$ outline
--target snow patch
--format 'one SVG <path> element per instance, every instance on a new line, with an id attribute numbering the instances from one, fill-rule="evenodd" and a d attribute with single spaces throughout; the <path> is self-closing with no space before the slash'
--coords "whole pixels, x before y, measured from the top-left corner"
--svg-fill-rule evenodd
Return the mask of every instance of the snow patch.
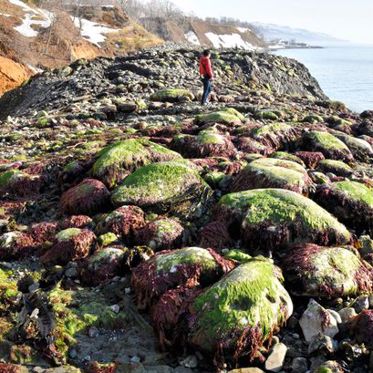
<path id="1" fill-rule="evenodd" d="M 238 27 L 235 28 L 241 33 L 243 33 L 250 32 L 251 30 L 250 28 Z"/>
<path id="2" fill-rule="evenodd" d="M 240 34 L 235 33 L 231 34 L 224 34 L 220 35 L 210 32 L 209 32 L 205 34 L 206 36 L 211 42 L 215 48 L 233 48 L 235 47 L 247 50 L 252 50 L 256 49 L 252 44 L 243 40 Z"/>
<path id="3" fill-rule="evenodd" d="M 197 36 L 193 31 L 190 31 L 184 35 L 188 42 L 190 42 L 192 44 L 196 45 L 200 45 L 200 42 Z"/>
<path id="4" fill-rule="evenodd" d="M 118 32 L 120 29 L 111 28 L 95 22 L 90 21 L 86 19 L 81 18 L 81 19 L 71 16 L 75 26 L 81 30 L 81 34 L 83 38 L 100 48 L 99 44 L 105 42 L 107 37 L 105 34 L 113 32 Z"/>
<path id="5" fill-rule="evenodd" d="M 52 23 L 54 16 L 54 14 L 46 10 L 38 9 L 33 8 L 26 4 L 22 1 L 18 0 L 8 0 L 11 4 L 21 7 L 25 14 L 22 24 L 14 28 L 18 32 L 26 37 L 36 37 L 39 33 L 31 26 L 37 25 L 43 28 L 48 28 Z"/>

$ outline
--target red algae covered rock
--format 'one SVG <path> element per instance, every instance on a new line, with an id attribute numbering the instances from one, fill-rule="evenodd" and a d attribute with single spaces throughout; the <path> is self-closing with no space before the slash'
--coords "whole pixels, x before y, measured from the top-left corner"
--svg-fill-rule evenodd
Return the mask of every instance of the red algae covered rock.
<path id="1" fill-rule="evenodd" d="M 152 249 L 156 251 L 172 249 L 177 247 L 181 245 L 183 240 L 184 230 L 183 226 L 175 219 L 167 218 L 160 218 L 146 224 L 144 227 L 136 232 L 136 242 L 141 245 L 147 245 Z"/>
<path id="2" fill-rule="evenodd" d="M 296 247 L 289 251 L 285 257 L 283 263 L 285 270 L 285 278 L 291 285 L 292 290 L 296 295 L 329 298 L 333 298 L 358 295 L 361 293 L 368 293 L 373 291 L 373 267 L 366 262 L 360 259 L 359 254 L 351 247 L 321 247 L 314 244 L 307 244 L 305 245 Z"/>
<path id="3" fill-rule="evenodd" d="M 360 182 L 348 180 L 344 180 L 333 183 L 322 185 L 318 188 L 314 199 L 322 206 L 329 211 L 348 226 L 355 230 L 359 235 L 365 231 L 373 237 L 373 188 Z"/>
<path id="4" fill-rule="evenodd" d="M 360 314 L 353 319 L 352 324 L 352 330 L 355 337 L 358 343 L 364 343 L 368 348 L 373 349 L 373 310 L 363 310 Z"/>
<path id="5" fill-rule="evenodd" d="M 126 241 L 131 241 L 134 237 L 136 231 L 144 227 L 145 223 L 145 215 L 142 209 L 136 206 L 129 205 L 120 207 L 100 219 L 97 225 L 96 230 L 99 234 L 103 234 L 108 232 L 112 232 L 117 235 L 121 237 Z"/>
<path id="6" fill-rule="evenodd" d="M 101 181 L 93 179 L 85 179 L 79 184 L 63 193 L 60 203 L 62 211 L 66 214 L 77 215 L 92 215 L 107 209 L 110 205 L 110 193 L 106 187 Z"/>
<path id="7" fill-rule="evenodd" d="M 158 300 L 158 298 L 168 290 L 182 286 L 189 288 L 193 288 L 202 284 L 204 285 L 211 284 L 227 271 L 231 270 L 234 266 L 233 262 L 225 259 L 216 253 L 211 249 L 206 249 L 195 247 L 190 247 L 172 251 L 163 251 L 158 253 L 151 258 L 134 269 L 132 275 L 131 283 L 135 293 L 136 303 L 139 309 L 145 309 Z"/>
<path id="8" fill-rule="evenodd" d="M 82 259 L 88 256 L 96 239 L 95 233 L 86 229 L 72 228 L 68 228 L 58 233 L 54 244 L 41 258 L 42 262 L 49 265 L 54 264 L 65 264 L 71 261 Z"/>
<path id="9" fill-rule="evenodd" d="M 303 161 L 308 168 L 313 169 L 317 167 L 320 161 L 324 160 L 325 158 L 323 154 L 324 153 L 319 152 L 303 151 L 298 151 L 294 154 L 298 157 Z"/>
<path id="10" fill-rule="evenodd" d="M 58 226 L 59 229 L 62 230 L 69 228 L 79 228 L 81 229 L 86 228 L 90 228 L 93 223 L 93 219 L 88 216 L 84 215 L 75 215 L 67 217 L 60 222 Z"/>

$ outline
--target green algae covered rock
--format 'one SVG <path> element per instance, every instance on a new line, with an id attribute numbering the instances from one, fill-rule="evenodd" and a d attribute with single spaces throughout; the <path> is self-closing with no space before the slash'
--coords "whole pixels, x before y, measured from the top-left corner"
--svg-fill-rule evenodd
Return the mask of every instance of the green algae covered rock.
<path id="1" fill-rule="evenodd" d="M 319 170 L 323 172 L 329 172 L 335 174 L 336 176 L 340 176 L 347 177 L 352 175 L 353 174 L 353 170 L 349 165 L 342 161 L 326 159 L 319 162 L 318 169 Z"/>
<path id="2" fill-rule="evenodd" d="M 292 284 L 292 289 L 296 295 L 330 298 L 334 298 L 348 296 L 354 296 L 364 293 L 369 293 L 373 291 L 373 267 L 361 260 L 358 253 L 350 247 L 322 247 L 312 244 L 307 244 L 302 246 L 296 247 L 288 253 L 284 260 L 284 268 L 287 268 L 285 275 L 287 281 Z"/>
<path id="3" fill-rule="evenodd" d="M 271 158 L 279 159 L 283 160 L 292 161 L 297 163 L 304 167 L 305 167 L 305 165 L 303 161 L 297 156 L 293 154 L 286 152 L 282 151 L 278 151 L 272 154 L 271 153 Z"/>
<path id="4" fill-rule="evenodd" d="M 191 101 L 195 98 L 194 97 L 193 93 L 185 89 L 172 88 L 170 89 L 164 89 L 159 91 L 155 93 L 150 97 L 152 101 L 171 102 L 178 102 Z"/>
<path id="5" fill-rule="evenodd" d="M 253 129 L 251 134 L 253 139 L 274 150 L 276 150 L 283 147 L 287 147 L 290 143 L 296 140 L 299 136 L 299 129 L 295 126 L 291 124 L 287 123 L 272 123 Z"/>
<path id="6" fill-rule="evenodd" d="M 112 202 L 117 206 L 128 204 L 133 205 L 159 213 L 163 212 L 172 211 L 186 218 L 193 215 L 201 215 L 205 204 L 210 198 L 212 191 L 199 175 L 197 171 L 187 164 L 174 161 L 166 162 L 154 163 L 140 168 L 126 178 L 121 185 L 114 190 L 112 194 Z"/>
<path id="7" fill-rule="evenodd" d="M 348 226 L 354 229 L 359 235 L 365 231 L 373 237 L 373 188 L 360 182 L 348 180 L 344 180 L 330 184 L 323 185 L 318 188 L 315 197 L 316 201 Z"/>
<path id="8" fill-rule="evenodd" d="M 12 278 L 12 272 L 8 270 L 2 270 L 0 267 L 0 314 L 2 315 L 12 304 L 16 302 L 17 296 L 19 293 L 17 286 L 17 281 Z M 0 341 L 1 339 L 1 333 L 0 335 Z"/>
<path id="9" fill-rule="evenodd" d="M 226 226 L 228 231 L 234 232 L 235 239 L 242 238 L 249 248 L 267 251 L 273 249 L 284 248 L 292 244 L 311 242 L 324 245 L 335 244 L 345 244 L 351 240 L 351 236 L 345 226 L 337 221 L 331 214 L 311 200 L 297 193 L 282 189 L 257 189 L 242 192 L 227 194 L 220 199 L 216 215 L 218 220 Z"/>
<path id="10" fill-rule="evenodd" d="M 181 286 L 189 288 L 193 288 L 200 285 L 205 286 L 210 284 L 217 280 L 221 275 L 234 267 L 232 262 L 223 258 L 210 249 L 205 249 L 197 247 L 190 247 L 172 251 L 161 251 L 148 260 L 137 267 L 133 270 L 131 279 L 132 287 L 135 292 L 136 302 L 137 306 L 141 309 L 147 308 L 152 304 L 164 293 L 168 290 Z"/>
<path id="11" fill-rule="evenodd" d="M 153 162 L 164 161 L 175 159 L 181 159 L 181 156 L 177 153 L 157 144 L 145 139 L 129 139 L 123 141 L 117 142 L 106 147 L 99 152 L 97 160 L 93 166 L 92 171 L 93 176 L 101 180 L 109 187 L 113 187 L 126 176 L 137 168 Z"/>
<path id="12" fill-rule="evenodd" d="M 197 296 L 191 306 L 193 315 L 193 322 L 188 338 L 191 345 L 205 352 L 218 356 L 220 360 L 235 360 L 246 355 L 251 360 L 258 356 L 258 351 L 266 340 L 270 338 L 276 329 L 282 326 L 291 315 L 293 311 L 292 300 L 282 284 L 283 279 L 279 268 L 275 266 L 268 259 L 254 258 L 237 267 L 201 294 Z"/>
<path id="13" fill-rule="evenodd" d="M 327 132 L 319 131 L 311 131 L 305 133 L 303 137 L 303 145 L 305 150 L 316 151 L 322 152 L 326 158 L 349 161 L 353 160 L 353 156 L 346 144 L 333 135 Z"/>
<path id="14" fill-rule="evenodd" d="M 312 373 L 344 373 L 344 369 L 342 367 L 337 361 L 328 361 L 324 363 L 317 368 L 312 371 Z"/>
<path id="15" fill-rule="evenodd" d="M 366 141 L 362 139 L 342 133 L 339 133 L 335 135 L 335 136 L 346 144 L 352 153 L 355 159 L 362 161 L 368 161 L 372 159 L 373 155 L 373 149 L 371 145 Z"/>
<path id="16" fill-rule="evenodd" d="M 245 117 L 241 113 L 236 110 L 232 108 L 225 108 L 227 109 L 222 109 L 218 111 L 204 114 L 197 115 L 195 119 L 197 124 L 222 123 L 223 124 L 232 124 L 241 123 Z"/>
<path id="17" fill-rule="evenodd" d="M 313 184 L 306 171 L 300 164 L 292 161 L 270 158 L 262 158 L 252 162 L 237 175 L 233 182 L 231 190 L 235 192 L 252 189 L 265 188 L 282 188 L 291 190 L 303 194 L 308 194 L 308 190 Z"/>

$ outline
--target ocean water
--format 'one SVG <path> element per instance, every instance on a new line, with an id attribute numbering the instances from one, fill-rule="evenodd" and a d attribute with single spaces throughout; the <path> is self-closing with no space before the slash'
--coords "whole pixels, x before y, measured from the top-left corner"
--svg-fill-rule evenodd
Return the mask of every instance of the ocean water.
<path id="1" fill-rule="evenodd" d="M 279 50 L 273 53 L 283 56 L 293 58 L 304 64 L 318 81 L 322 89 L 330 99 L 344 102 L 351 110 L 360 112 L 367 109 L 373 110 L 373 47 L 332 47 L 321 49 L 295 49 Z"/>

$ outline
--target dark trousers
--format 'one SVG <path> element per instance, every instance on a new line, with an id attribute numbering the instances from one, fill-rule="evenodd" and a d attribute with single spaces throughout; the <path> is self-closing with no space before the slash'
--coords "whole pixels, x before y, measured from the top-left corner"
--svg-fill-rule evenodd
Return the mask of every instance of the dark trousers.
<path id="1" fill-rule="evenodd" d="M 211 79 L 206 76 L 203 79 L 203 85 L 204 91 L 202 96 L 202 100 L 201 103 L 204 104 L 207 102 L 208 97 L 211 92 L 212 87 L 211 83 Z"/>

